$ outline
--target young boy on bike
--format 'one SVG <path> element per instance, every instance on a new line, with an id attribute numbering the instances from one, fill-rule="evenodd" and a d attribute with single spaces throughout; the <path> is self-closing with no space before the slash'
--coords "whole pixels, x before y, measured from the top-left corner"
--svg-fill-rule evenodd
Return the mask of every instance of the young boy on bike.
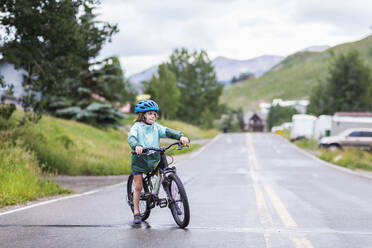
<path id="1" fill-rule="evenodd" d="M 189 145 L 189 139 L 180 132 L 163 126 L 155 122 L 156 118 L 158 117 L 157 113 L 159 110 L 157 103 L 151 100 L 145 100 L 137 103 L 135 107 L 135 111 L 138 115 L 137 118 L 128 135 L 128 142 L 130 146 L 137 154 L 132 154 L 131 161 L 132 172 L 134 177 L 134 192 L 133 196 L 134 210 L 134 217 L 133 224 L 141 224 L 141 217 L 139 211 L 139 206 L 140 194 L 142 190 L 142 174 L 147 173 L 152 171 L 160 161 L 160 156 L 158 152 L 147 156 L 139 156 L 143 153 L 143 148 L 152 147 L 160 148 L 160 138 L 173 138 L 181 141 L 183 145 Z"/>

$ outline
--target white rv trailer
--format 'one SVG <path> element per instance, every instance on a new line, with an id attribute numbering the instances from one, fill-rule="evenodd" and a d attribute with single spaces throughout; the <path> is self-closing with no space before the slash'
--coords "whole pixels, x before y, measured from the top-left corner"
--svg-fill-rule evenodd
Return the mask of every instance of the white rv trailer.
<path id="1" fill-rule="evenodd" d="M 352 128 L 372 128 L 372 117 L 368 117 L 368 116 L 364 117 L 346 116 L 339 116 L 335 115 L 332 119 L 332 124 L 331 135 L 334 136 L 339 134 L 345 130 Z"/>
<path id="2" fill-rule="evenodd" d="M 315 139 L 319 139 L 326 136 L 329 136 L 331 131 L 332 125 L 332 116 L 330 115 L 320 115 L 316 121 L 315 124 L 314 133 L 314 137 Z"/>
<path id="3" fill-rule="evenodd" d="M 314 133 L 315 122 L 317 118 L 315 116 L 303 114 L 297 114 L 292 116 L 292 120 L 291 137 L 290 135 L 291 140 L 293 140 L 303 138 L 312 138 L 312 137 Z"/>

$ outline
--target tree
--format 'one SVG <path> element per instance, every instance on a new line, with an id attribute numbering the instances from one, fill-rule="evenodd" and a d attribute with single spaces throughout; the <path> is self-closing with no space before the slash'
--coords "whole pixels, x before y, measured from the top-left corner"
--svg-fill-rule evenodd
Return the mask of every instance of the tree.
<path id="1" fill-rule="evenodd" d="M 363 62 L 360 58 L 358 52 L 355 50 L 351 50 L 345 54 L 333 55 L 333 60 L 329 69 L 329 75 L 325 82 L 324 82 L 313 89 L 310 99 L 309 111 L 310 111 L 316 114 L 332 114 L 338 111 L 366 111 L 371 109 L 372 105 L 371 91 L 372 89 L 372 80 L 370 70 Z"/>
<path id="2" fill-rule="evenodd" d="M 244 131 L 245 124 L 244 121 L 244 113 L 242 108 L 240 107 L 239 107 L 236 113 L 237 114 L 237 118 L 240 130 L 243 131 Z"/>
<path id="3" fill-rule="evenodd" d="M 179 108 L 177 115 L 178 118 L 184 121 L 198 125 L 211 126 L 214 119 L 220 116 L 219 109 L 219 105 L 218 101 L 223 89 L 223 85 L 217 82 L 214 68 L 206 52 L 204 51 L 189 53 L 187 49 L 183 48 L 181 50 L 176 49 L 170 57 L 170 62 L 166 65 L 175 75 L 181 92 L 182 104 Z"/>
<path id="4" fill-rule="evenodd" d="M 237 77 L 235 76 L 234 75 L 231 81 L 231 84 L 237 83 L 239 81 Z"/>
<path id="5" fill-rule="evenodd" d="M 180 91 L 176 79 L 175 75 L 167 68 L 166 64 L 161 64 L 158 68 L 158 76 L 154 75 L 150 81 L 145 83 L 145 88 L 144 92 L 151 95 L 154 100 L 156 101 L 159 106 L 161 116 L 165 118 L 173 118 L 178 109 L 180 105 Z"/>
<path id="6" fill-rule="evenodd" d="M 30 105 L 33 110 L 42 109 L 48 111 L 53 114 L 73 108 L 83 110 L 88 108 L 95 100 L 91 98 L 92 93 L 105 93 L 99 85 L 97 72 L 93 67 L 103 62 L 95 60 L 104 43 L 110 41 L 112 35 L 118 31 L 117 26 L 95 20 L 96 16 L 93 12 L 99 2 L 95 0 L 22 0 L 15 1 L 11 0 L 3 0 L 0 6 L 0 10 L 3 14 L 0 21 L 6 33 L 2 40 L 4 44 L 0 51 L 8 62 L 13 64 L 18 68 L 23 68 L 28 72 L 23 83 L 29 94 L 23 100 L 24 105 Z M 104 111 L 96 114 L 96 122 L 103 120 L 108 121 L 109 115 L 100 116 Z M 101 106 L 105 110 L 114 111 L 111 107 Z"/>
<path id="7" fill-rule="evenodd" d="M 329 109 L 330 104 L 330 100 L 329 91 L 327 87 L 326 83 L 319 83 L 318 85 L 314 87 L 311 91 L 310 98 L 310 103 L 307 108 L 307 112 L 311 114 L 317 115 L 326 114 L 332 114 L 330 108 Z"/>
<path id="8" fill-rule="evenodd" d="M 101 68 L 94 71 L 93 73 L 96 78 L 96 86 L 94 89 L 95 92 L 99 92 L 100 96 L 104 97 L 107 101 L 124 103 L 127 102 L 134 103 L 136 95 L 134 91 L 131 87 L 130 83 L 125 77 L 120 62 L 118 58 L 114 56 L 106 59 L 101 62 Z"/>
<path id="9" fill-rule="evenodd" d="M 298 111 L 293 107 L 283 107 L 279 105 L 275 105 L 270 107 L 268 115 L 267 120 L 268 129 L 271 130 L 272 127 L 275 126 L 280 125 L 285 122 L 289 122 L 291 121 L 291 117 L 295 114 L 298 114 Z"/>

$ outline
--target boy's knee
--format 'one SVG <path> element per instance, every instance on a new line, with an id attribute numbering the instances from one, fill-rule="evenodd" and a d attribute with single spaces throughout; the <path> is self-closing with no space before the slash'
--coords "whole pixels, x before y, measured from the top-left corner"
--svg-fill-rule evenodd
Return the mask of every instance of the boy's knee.
<path id="1" fill-rule="evenodd" d="M 139 185 L 135 185 L 134 190 L 138 192 L 140 192 L 142 189 L 142 184 L 137 184 Z"/>

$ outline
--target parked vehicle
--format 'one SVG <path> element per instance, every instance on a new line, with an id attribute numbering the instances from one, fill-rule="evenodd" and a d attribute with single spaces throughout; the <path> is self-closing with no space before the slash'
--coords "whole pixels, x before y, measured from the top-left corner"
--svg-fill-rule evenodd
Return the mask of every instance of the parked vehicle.
<path id="1" fill-rule="evenodd" d="M 291 137 L 290 135 L 291 140 L 295 140 L 304 138 L 308 138 L 308 139 L 312 138 L 312 137 L 314 133 L 315 122 L 317 118 L 317 117 L 309 115 L 303 114 L 297 114 L 292 116 L 292 118 Z"/>
<path id="2" fill-rule="evenodd" d="M 320 115 L 316 121 L 315 122 L 314 135 L 313 135 L 315 139 L 319 139 L 323 137 L 330 136 L 332 125 L 332 116 L 330 115 Z"/>
<path id="3" fill-rule="evenodd" d="M 332 124 L 331 135 L 334 136 L 346 130 L 353 128 L 372 128 L 372 117 L 368 116 L 345 116 L 335 115 L 332 119 Z"/>
<path id="4" fill-rule="evenodd" d="M 346 130 L 335 136 L 325 137 L 319 140 L 319 147 L 324 148 L 336 148 L 351 147 L 372 150 L 372 128 L 352 128 Z"/>

